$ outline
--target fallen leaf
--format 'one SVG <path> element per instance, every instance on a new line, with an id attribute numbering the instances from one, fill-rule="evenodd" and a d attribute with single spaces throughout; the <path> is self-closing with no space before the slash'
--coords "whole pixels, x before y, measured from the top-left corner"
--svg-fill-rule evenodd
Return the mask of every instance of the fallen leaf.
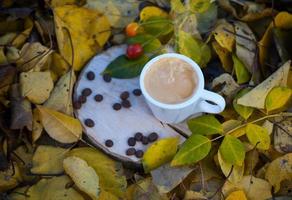
<path id="1" fill-rule="evenodd" d="M 266 172 L 265 177 L 274 188 L 274 192 L 278 192 L 280 188 L 280 183 L 284 180 L 292 180 L 292 168 L 291 170 L 292 162 L 292 153 L 289 153 L 272 161 L 268 167 L 267 168 Z"/>
<path id="2" fill-rule="evenodd" d="M 216 3 L 212 2 L 208 8 L 205 12 L 197 13 L 196 12 L 197 23 L 198 21 L 197 28 L 201 34 L 208 33 L 209 33 L 212 28 L 215 24 L 218 16 L 218 8 Z"/>
<path id="3" fill-rule="evenodd" d="M 195 163 L 207 156 L 211 148 L 211 142 L 207 137 L 200 135 L 196 134 L 192 134 L 182 145 L 178 152 L 173 159 L 171 163 L 171 166 L 177 166 L 191 164 Z"/>
<path id="4" fill-rule="evenodd" d="M 220 146 L 219 150 L 223 160 L 232 165 L 242 166 L 245 156 L 245 151 L 243 143 L 238 139 L 235 137 L 230 135 L 226 135 L 224 138 L 224 139 Z"/>
<path id="5" fill-rule="evenodd" d="M 26 97 L 33 103 L 37 104 L 41 104 L 47 100 L 48 99 L 53 88 L 53 83 L 50 72 L 22 72 L 20 75 L 20 83 L 21 93 L 22 97 Z"/>
<path id="6" fill-rule="evenodd" d="M 26 194 L 27 190 L 28 190 L 29 186 L 23 186 L 25 187 L 20 187 L 13 190 L 9 195 L 9 199 L 12 200 L 27 200 L 26 196 L 22 194 Z"/>
<path id="7" fill-rule="evenodd" d="M 207 200 L 208 198 L 204 196 L 204 195 L 199 192 L 191 191 L 187 191 L 186 190 L 185 195 L 183 200 Z"/>
<path id="8" fill-rule="evenodd" d="M 246 106 L 240 105 L 237 103 L 238 98 L 242 97 L 244 95 L 250 91 L 252 89 L 246 88 L 242 90 L 238 92 L 238 93 L 235 97 L 233 101 L 233 107 L 236 112 L 242 117 L 246 120 L 251 116 L 254 110 L 254 108 Z"/>
<path id="9" fill-rule="evenodd" d="M 36 151 L 33 156 L 32 161 L 32 165 L 31 172 L 35 174 L 59 174 L 63 172 L 64 171 L 63 166 L 63 161 L 66 156 L 66 152 L 69 150 L 58 147 L 48 146 L 44 145 L 40 145 L 36 150 Z"/>
<path id="10" fill-rule="evenodd" d="M 13 37 L 13 41 L 11 41 L 11 45 L 17 47 L 15 48 L 20 48 L 25 42 L 29 36 L 33 28 L 33 24 L 34 26 L 32 19 L 31 20 L 28 16 L 24 21 L 24 25 L 23 26 L 24 30 L 20 33 L 14 38 Z"/>
<path id="11" fill-rule="evenodd" d="M 101 152 L 95 149 L 87 147 L 83 147 L 85 148 L 76 148 L 70 151 L 68 155 L 69 156 L 75 156 L 80 158 L 87 162 L 88 165 L 94 169 L 99 178 L 99 183 L 101 190 L 112 193 L 118 197 L 123 197 L 127 184 L 125 176 L 122 175 L 122 165 L 119 163 L 113 160 Z"/>
<path id="12" fill-rule="evenodd" d="M 171 167 L 169 163 L 166 164 L 152 171 L 151 172 L 153 184 L 157 187 L 160 193 L 167 193 L 174 189 L 180 183 L 195 169 L 187 166 L 179 167 Z"/>
<path id="13" fill-rule="evenodd" d="M 215 78 L 212 82 L 212 89 L 214 90 L 221 95 L 222 95 L 231 99 L 240 89 L 240 86 L 236 83 L 231 75 L 227 73 L 225 73 Z M 215 88 L 220 88 L 219 90 Z"/>
<path id="14" fill-rule="evenodd" d="M 220 151 L 218 151 L 218 162 L 219 160 L 220 167 L 223 173 L 229 182 L 230 181 L 232 183 L 236 183 L 240 181 L 241 181 L 242 178 L 244 173 L 244 164 L 241 166 L 233 165 L 225 161 L 222 157 Z M 228 176 L 229 174 L 229 178 Z"/>
<path id="15" fill-rule="evenodd" d="M 241 60 L 239 60 L 239 59 L 236 55 L 232 54 L 232 59 L 234 64 L 233 67 L 235 69 L 235 73 L 237 78 L 237 82 L 238 84 L 242 84 L 248 82 L 250 79 L 250 75 L 248 71 L 245 67 Z"/>
<path id="16" fill-rule="evenodd" d="M 287 61 L 287 62 L 269 77 L 246 94 L 238 99 L 237 103 L 241 105 L 248 106 L 256 108 L 263 109 L 265 108 L 265 101 L 266 97 L 268 94 L 272 89 L 273 88 L 277 86 L 286 86 L 287 82 L 288 73 L 290 68 L 290 61 Z"/>
<path id="17" fill-rule="evenodd" d="M 67 185 L 71 183 L 71 181 L 69 177 L 64 175 L 64 176 L 55 177 L 48 179 L 43 178 L 35 184 L 29 188 L 26 194 L 29 196 L 28 200 L 40 200 L 38 199 L 47 200 L 54 200 L 52 199 L 59 200 L 84 200 L 84 199 L 81 194 L 79 194 L 76 190 L 71 187 L 67 188 Z"/>
<path id="18" fill-rule="evenodd" d="M 8 65 L 9 66 L 2 66 L 0 69 L 0 88 L 2 88 L 6 86 L 8 86 L 13 83 L 15 75 L 16 75 L 16 68 L 12 66 Z"/>
<path id="19" fill-rule="evenodd" d="M 285 109 L 286 109 L 287 104 L 289 104 L 292 94 L 292 90 L 290 89 L 291 88 L 278 86 L 279 87 L 274 87 L 267 95 L 265 101 L 265 108 L 268 113 L 275 112 L 275 111 L 279 112 L 284 110 Z"/>
<path id="20" fill-rule="evenodd" d="M 213 43 L 212 41 L 212 46 L 219 58 L 222 64 L 222 66 L 226 72 L 230 72 L 231 73 L 233 68 L 233 64 L 231 54 L 228 50 L 222 47 L 217 43 L 219 42 L 214 41 Z"/>
<path id="21" fill-rule="evenodd" d="M 140 13 L 140 19 L 142 22 L 145 21 L 154 16 L 164 17 L 166 18 L 168 17 L 168 13 L 158 7 L 154 6 L 147 6 L 141 10 Z"/>
<path id="22" fill-rule="evenodd" d="M 216 119 L 214 115 L 204 115 L 194 118 L 191 119 L 187 121 L 188 127 L 192 132 L 194 134 L 207 135 L 218 134 L 223 133 L 223 128 L 220 122 Z"/>
<path id="23" fill-rule="evenodd" d="M 49 67 L 54 81 L 65 74 L 69 71 L 70 67 L 69 63 L 58 53 L 54 52 L 50 55 L 50 62 Z"/>
<path id="24" fill-rule="evenodd" d="M 218 20 L 214 31 L 213 32 L 215 40 L 216 40 L 221 47 L 226 49 L 230 52 L 232 52 L 235 42 L 235 38 L 234 29 L 233 25 L 229 23 L 225 20 Z"/>
<path id="25" fill-rule="evenodd" d="M 146 173 L 151 171 L 156 168 L 170 161 L 174 156 L 176 154 L 179 141 L 179 138 L 164 138 L 157 141 L 150 146 L 148 148 L 144 154 L 142 161 L 143 166 L 144 170 Z"/>
<path id="26" fill-rule="evenodd" d="M 74 118 L 56 111 L 51 109 L 40 106 L 37 107 L 40 113 L 41 119 L 42 124 L 46 131 L 50 136 L 51 137 L 56 140 L 63 143 L 72 143 L 78 141 L 82 134 L 82 128 L 81 124 L 78 120 Z"/>
<path id="27" fill-rule="evenodd" d="M 235 191 L 228 195 L 229 196 L 225 199 L 228 200 L 247 200 L 247 198 L 244 192 L 245 191 L 239 190 L 237 191 Z"/>
<path id="28" fill-rule="evenodd" d="M 172 11 L 180 14 L 185 12 L 186 10 L 186 9 L 183 3 L 179 0 L 171 0 L 170 3 L 171 3 L 171 7 Z"/>
<path id="29" fill-rule="evenodd" d="M 207 11 L 207 10 L 210 6 L 211 5 L 211 1 L 209 0 L 190 0 L 188 3 L 188 5 L 189 9 L 193 12 L 202 13 L 206 11 Z"/>
<path id="30" fill-rule="evenodd" d="M 231 183 L 228 181 L 225 183 L 222 189 L 224 196 L 228 196 L 230 194 L 235 191 L 240 190 L 244 191 L 248 200 L 264 200 L 268 199 L 272 197 L 271 192 L 271 185 L 266 180 L 257 178 L 252 176 L 244 176 L 242 180 L 239 182 L 235 184 Z"/>
<path id="31" fill-rule="evenodd" d="M 40 137 L 43 131 L 43 125 L 41 123 L 41 119 L 39 111 L 36 107 L 33 111 L 33 115 L 32 130 L 32 142 L 35 143 Z"/>
<path id="32" fill-rule="evenodd" d="M 86 161 L 85 161 L 80 158 L 74 156 L 70 156 L 70 157 L 65 158 L 63 162 L 63 166 L 65 171 L 72 179 L 79 189 L 84 192 L 88 195 L 94 200 L 97 200 L 99 196 L 100 191 L 99 186 L 99 180 L 98 176 L 93 168 L 87 165 Z"/>
<path id="33" fill-rule="evenodd" d="M 73 70 L 70 70 L 70 71 L 63 75 L 58 81 L 51 94 L 49 98 L 44 104 L 45 107 L 61 112 L 68 115 L 73 116 L 73 112 L 72 99 L 73 89 L 76 78 Z"/>
<path id="34" fill-rule="evenodd" d="M 7 170 L 0 171 L 0 192 L 4 192 L 13 188 L 17 186 L 22 180 L 20 173 L 20 171 L 17 163 L 16 162 L 12 164 L 15 166 L 13 167 L 10 163 L 9 168 L 5 169 Z"/>
<path id="35" fill-rule="evenodd" d="M 292 153 L 292 137 L 287 133 L 291 133 L 292 131 L 292 119 L 290 118 L 289 118 L 285 120 L 281 120 L 280 122 L 275 122 L 274 129 L 275 127 L 274 138 L 274 147 L 278 152 L 283 153 Z"/>
<path id="36" fill-rule="evenodd" d="M 259 159 L 259 153 L 256 149 L 252 149 L 254 150 L 249 151 L 246 153 L 245 162 L 245 168 L 244 175 L 247 175 L 252 174 L 255 168 L 260 160 Z M 258 178 L 262 178 L 257 176 L 256 176 Z"/>
<path id="37" fill-rule="evenodd" d="M 256 148 L 264 150 L 268 150 L 270 147 L 270 137 L 267 129 L 255 124 L 247 124 L 246 129 L 246 133 L 247 137 L 251 144 L 255 146 Z"/>
<path id="38" fill-rule="evenodd" d="M 54 8 L 54 15 L 56 34 L 58 45 L 59 50 L 61 55 L 73 66 L 74 70 L 79 71 L 89 59 L 99 51 L 109 38 L 110 34 L 110 26 L 107 18 L 98 12 L 93 10 L 73 5 L 67 5 Z M 72 40 L 72 46 L 70 45 Z"/>

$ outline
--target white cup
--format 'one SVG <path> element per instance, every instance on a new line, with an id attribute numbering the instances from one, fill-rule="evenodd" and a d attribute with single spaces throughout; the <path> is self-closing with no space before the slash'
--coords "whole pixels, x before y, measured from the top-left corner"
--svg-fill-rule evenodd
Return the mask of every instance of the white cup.
<path id="1" fill-rule="evenodd" d="M 155 117 L 161 121 L 167 123 L 179 123 L 183 121 L 189 117 L 195 115 L 199 115 L 203 112 L 208 113 L 219 113 L 223 111 L 225 107 L 225 102 L 224 98 L 216 93 L 208 91 L 204 89 L 204 77 L 202 72 L 198 64 L 191 59 L 183 55 L 175 53 L 167 53 L 158 56 L 150 60 L 144 67 L 141 73 L 140 78 L 140 87 L 146 101 Z M 182 60 L 190 64 L 193 68 L 198 78 L 197 82 L 197 86 L 194 91 L 191 97 L 185 101 L 177 104 L 167 104 L 156 100 L 152 97 L 150 95 L 145 88 L 144 82 L 145 76 L 154 63 L 163 58 L 177 58 Z M 206 101 L 212 101 L 214 104 L 210 103 Z"/>

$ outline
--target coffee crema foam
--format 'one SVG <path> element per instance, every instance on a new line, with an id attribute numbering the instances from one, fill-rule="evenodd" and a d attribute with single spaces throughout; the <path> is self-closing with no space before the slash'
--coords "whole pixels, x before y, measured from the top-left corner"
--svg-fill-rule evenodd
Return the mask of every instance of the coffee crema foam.
<path id="1" fill-rule="evenodd" d="M 158 101 L 162 103 L 170 104 L 174 104 L 181 103 L 187 100 L 191 97 L 195 90 L 197 85 L 197 78 L 196 73 L 190 64 L 185 61 L 178 58 L 162 58 L 151 65 L 147 72 L 145 76 L 144 81 L 145 88 L 151 97 Z"/>

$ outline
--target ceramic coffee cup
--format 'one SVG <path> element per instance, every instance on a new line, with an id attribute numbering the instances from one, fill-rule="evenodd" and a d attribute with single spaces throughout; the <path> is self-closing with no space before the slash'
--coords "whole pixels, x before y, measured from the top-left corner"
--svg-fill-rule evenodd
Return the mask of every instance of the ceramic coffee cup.
<path id="1" fill-rule="evenodd" d="M 204 89 L 204 77 L 202 72 L 198 64 L 191 59 L 183 55 L 175 53 L 167 53 L 158 56 L 150 60 L 144 67 L 141 73 L 140 78 L 140 87 L 143 94 L 145 98 L 147 103 L 152 111 L 155 117 L 161 121 L 167 123 L 171 123 L 175 124 L 183 121 L 189 117 L 199 115 L 202 113 L 219 113 L 223 111 L 225 107 L 225 102 L 224 98 L 216 93 L 209 91 Z M 197 76 L 197 85 L 193 92 L 192 96 L 190 98 L 183 102 L 175 104 L 167 104 L 156 100 L 152 97 L 150 95 L 145 88 L 144 81 L 145 76 L 154 63 L 163 58 L 177 58 L 182 60 L 190 64 L 193 68 Z"/>

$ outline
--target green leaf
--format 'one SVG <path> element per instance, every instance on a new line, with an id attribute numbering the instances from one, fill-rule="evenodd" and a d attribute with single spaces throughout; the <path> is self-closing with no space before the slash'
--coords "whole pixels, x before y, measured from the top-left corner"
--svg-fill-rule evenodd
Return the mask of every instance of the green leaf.
<path id="1" fill-rule="evenodd" d="M 234 53 L 232 56 L 233 64 L 234 62 L 234 67 L 237 79 L 237 83 L 240 84 L 248 82 L 250 79 L 250 75 L 248 71 L 244 65 Z"/>
<path id="2" fill-rule="evenodd" d="M 192 59 L 202 68 L 206 66 L 206 65 L 209 61 L 211 57 L 211 53 L 210 49 L 208 45 L 199 40 L 194 38 L 192 35 L 181 30 L 180 30 L 178 34 L 178 41 L 179 53 L 180 53 L 191 58 Z"/>
<path id="3" fill-rule="evenodd" d="M 124 79 L 133 78 L 139 75 L 140 75 L 141 72 L 144 66 L 148 61 L 149 59 L 146 55 L 142 55 L 142 56 L 136 59 L 131 60 L 126 57 L 125 55 L 122 55 L 118 57 L 109 64 L 103 73 L 104 74 L 110 74 L 112 77 L 117 78 Z"/>
<path id="4" fill-rule="evenodd" d="M 235 97 L 233 101 L 233 106 L 236 112 L 242 117 L 246 120 L 250 117 L 254 110 L 254 108 L 250 107 L 237 104 L 237 99 L 241 97 L 250 91 L 252 89 L 246 88 L 242 90 L 235 96 Z"/>
<path id="5" fill-rule="evenodd" d="M 165 17 L 158 16 L 154 16 L 152 17 L 151 17 L 141 23 L 140 26 L 144 28 L 145 32 L 152 35 L 157 37 L 159 36 L 166 35 L 173 31 L 173 21 Z"/>
<path id="6" fill-rule="evenodd" d="M 175 156 L 171 163 L 171 166 L 177 166 L 191 164 L 197 162 L 207 156 L 211 148 L 211 142 L 207 137 L 200 135 L 196 134 L 192 134 L 183 144 L 179 151 L 178 152 Z"/>
<path id="7" fill-rule="evenodd" d="M 189 7 L 192 12 L 199 13 L 205 12 L 209 8 L 211 4 L 210 0 L 190 0 L 189 3 Z"/>
<path id="8" fill-rule="evenodd" d="M 290 101 L 292 93 L 292 90 L 290 89 L 291 88 L 278 86 L 279 87 L 274 87 L 268 94 L 265 101 L 265 107 L 268 113 L 269 112 L 273 111 L 278 110 L 276 111 L 283 109 Z"/>
<path id="9" fill-rule="evenodd" d="M 186 11 L 186 7 L 185 9 L 183 2 L 182 4 L 181 0 L 171 0 L 171 7 L 172 11 L 178 13 L 182 13 Z"/>
<path id="10" fill-rule="evenodd" d="M 245 156 L 245 149 L 243 144 L 240 140 L 235 137 L 230 135 L 226 135 L 223 141 L 220 146 L 219 150 L 221 154 L 223 159 L 228 163 L 234 165 L 242 166 Z"/>
<path id="11" fill-rule="evenodd" d="M 126 42 L 128 43 L 126 44 L 131 44 L 140 43 L 143 47 L 144 52 L 149 53 L 150 51 L 150 53 L 157 50 L 161 47 L 161 43 L 158 39 L 151 35 L 145 34 L 140 34 L 133 37 L 129 37 Z"/>
<path id="12" fill-rule="evenodd" d="M 191 130 L 193 134 L 210 135 L 214 134 L 221 133 L 223 132 L 223 128 L 221 124 L 214 116 L 215 115 L 205 115 L 198 117 L 188 120 L 187 124 L 188 124 L 189 129 Z"/>
<path id="13" fill-rule="evenodd" d="M 180 139 L 176 137 L 174 138 L 165 138 L 157 141 L 150 146 L 146 151 L 143 157 L 142 162 L 144 169 L 146 173 L 170 161 L 174 156 L 176 154 L 179 140 Z"/>
<path id="14" fill-rule="evenodd" d="M 248 124 L 246 127 L 246 134 L 248 139 L 252 145 L 256 146 L 256 148 L 264 150 L 268 150 L 270 146 L 270 137 L 267 129 L 255 124 Z"/>

